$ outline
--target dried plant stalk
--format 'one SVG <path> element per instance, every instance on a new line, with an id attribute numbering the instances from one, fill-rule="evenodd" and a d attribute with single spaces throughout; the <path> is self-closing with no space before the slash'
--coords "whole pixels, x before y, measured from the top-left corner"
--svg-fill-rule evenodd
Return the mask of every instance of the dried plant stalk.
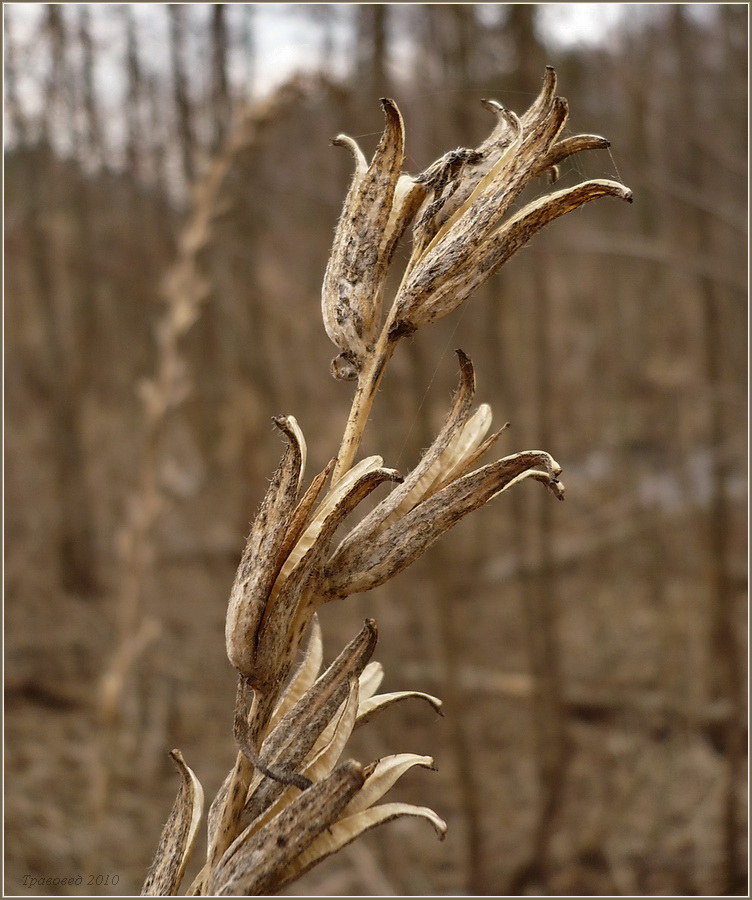
<path id="1" fill-rule="evenodd" d="M 320 677 L 321 636 L 315 612 L 322 604 L 379 586 L 408 566 L 460 519 L 525 478 L 537 479 L 562 500 L 561 466 L 543 449 L 517 452 L 475 469 L 476 463 L 495 443 L 504 428 L 487 437 L 493 416 L 487 403 L 474 410 L 475 376 L 471 360 L 459 350 L 460 383 L 443 427 L 414 470 L 404 478 L 376 456 L 354 462 L 383 372 L 400 339 L 454 311 L 544 225 L 592 200 L 608 195 L 630 201 L 631 193 L 619 183 L 599 179 L 542 196 L 507 218 L 512 203 L 531 180 L 546 172 L 554 182 L 558 163 L 575 152 L 609 146 L 606 140 L 589 134 L 559 139 L 569 113 L 566 101 L 556 95 L 556 76 L 549 67 L 539 97 L 520 118 L 494 101 L 483 101 L 497 119 L 490 137 L 476 148 L 451 151 L 415 178 L 404 173 L 404 123 L 394 100 L 382 100 L 387 124 L 370 165 L 352 139 L 342 134 L 334 141 L 354 154 L 355 167 L 324 278 L 322 302 L 324 328 L 340 352 L 331 365 L 335 377 L 358 381 L 338 455 L 304 492 L 305 438 L 292 415 L 274 420 L 288 444 L 252 526 L 230 596 L 226 625 L 227 655 L 239 673 L 234 730 L 239 756 L 208 812 L 207 861 L 188 894 L 245 895 L 275 892 L 373 826 L 407 814 L 425 818 L 442 837 L 447 825 L 430 809 L 395 803 L 372 806 L 412 765 L 433 766 L 430 757 L 399 753 L 364 767 L 354 761 L 338 762 L 350 733 L 389 705 L 416 697 L 440 711 L 440 700 L 414 691 L 375 695 L 383 670 L 370 660 L 376 644 L 376 625 L 371 619 Z M 176 757 L 185 779 L 143 892 L 176 894 L 196 816 L 198 792 L 188 801 L 187 767 Z M 382 317 L 384 285 L 397 242 L 412 223 L 412 254 L 388 313 Z M 384 482 L 392 482 L 392 491 L 333 547 L 333 537 L 367 495 Z M 292 676 L 295 659 L 306 633 L 310 633 L 304 656 Z"/>

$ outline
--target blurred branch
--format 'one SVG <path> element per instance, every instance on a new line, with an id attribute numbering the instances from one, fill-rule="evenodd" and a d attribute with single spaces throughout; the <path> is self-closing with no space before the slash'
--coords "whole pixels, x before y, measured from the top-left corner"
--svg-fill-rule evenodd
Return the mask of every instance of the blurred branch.
<path id="1" fill-rule="evenodd" d="M 749 173 L 746 156 L 742 153 L 736 153 L 717 140 L 709 139 L 706 134 L 691 134 L 688 139 L 691 146 L 699 149 L 712 159 L 715 164 L 720 165 L 741 178 L 746 179 Z"/>
<path id="2" fill-rule="evenodd" d="M 730 209 L 720 204 L 716 194 L 704 192 L 699 186 L 680 181 L 675 178 L 670 180 L 656 172 L 652 172 L 642 179 L 635 179 L 638 192 L 641 184 L 650 189 L 653 194 L 666 196 L 679 201 L 692 209 L 696 212 L 705 213 L 730 227 L 739 233 L 746 240 L 748 233 L 748 221 L 743 208 Z"/>
<path id="3" fill-rule="evenodd" d="M 703 276 L 722 286 L 743 294 L 746 298 L 748 286 L 741 273 L 730 272 L 727 267 L 720 265 L 714 257 L 701 254 L 686 255 L 678 254 L 659 241 L 637 237 L 631 234 L 614 237 L 604 237 L 600 234 L 578 229 L 576 239 L 570 242 L 559 239 L 548 244 L 546 248 L 547 252 L 554 253 L 589 255 L 601 255 L 654 261 L 680 272 Z"/>
<path id="4" fill-rule="evenodd" d="M 568 716 L 595 724 L 602 724 L 607 720 L 616 720 L 624 727 L 630 729 L 636 728 L 654 731 L 666 726 L 677 729 L 698 728 L 714 735 L 717 728 L 729 722 L 733 714 L 732 705 L 723 701 L 713 701 L 700 705 L 678 699 L 659 690 L 650 691 L 638 689 L 602 687 L 581 683 L 568 683 L 564 689 L 563 700 Z M 536 691 L 535 677 L 526 672 L 502 672 L 462 664 L 455 670 L 456 686 L 460 693 L 472 696 L 479 694 L 531 701 Z M 406 661 L 403 665 L 404 674 L 407 679 L 430 684 L 444 684 L 444 676 L 441 664 Z M 741 734 L 746 734 L 747 722 L 734 719 L 735 725 Z"/>

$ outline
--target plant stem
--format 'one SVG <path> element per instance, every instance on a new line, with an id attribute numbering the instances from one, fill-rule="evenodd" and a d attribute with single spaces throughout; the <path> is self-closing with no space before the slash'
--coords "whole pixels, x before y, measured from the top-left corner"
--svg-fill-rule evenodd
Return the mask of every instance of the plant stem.
<path id="1" fill-rule="evenodd" d="M 332 484 L 336 483 L 352 466 L 359 447 L 384 370 L 394 351 L 399 336 L 392 333 L 393 321 L 391 315 L 386 322 L 372 352 L 366 360 L 363 368 L 359 374 L 357 387 L 349 414 L 332 479 Z"/>

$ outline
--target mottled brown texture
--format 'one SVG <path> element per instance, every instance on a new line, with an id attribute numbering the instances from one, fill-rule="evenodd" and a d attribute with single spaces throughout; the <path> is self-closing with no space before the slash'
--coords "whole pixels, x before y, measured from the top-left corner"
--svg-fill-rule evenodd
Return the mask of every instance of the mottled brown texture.
<path id="1" fill-rule="evenodd" d="M 431 544 L 469 513 L 483 505 L 521 476 L 542 465 L 543 470 L 537 474 L 546 483 L 557 482 L 561 467 L 544 451 L 524 451 L 485 466 L 453 482 L 419 504 L 395 523 L 365 543 L 344 541 L 330 560 L 327 570 L 327 588 L 331 598 L 343 597 L 353 593 L 369 590 L 384 583 L 420 557 Z"/>
<path id="2" fill-rule="evenodd" d="M 357 505 L 384 481 L 397 479 L 400 475 L 392 470 L 382 468 L 364 475 L 353 484 L 340 503 L 334 507 L 324 521 L 316 541 L 292 570 L 271 601 L 261 626 L 253 670 L 264 677 L 262 690 L 278 691 L 289 672 L 303 635 L 315 611 L 317 595 L 320 588 L 320 568 L 335 532 Z"/>
<path id="3" fill-rule="evenodd" d="M 187 766 L 179 750 L 173 750 L 170 754 L 178 767 L 182 780 L 173 808 L 163 830 L 153 863 L 148 873 L 141 892 L 142 896 L 175 895 L 180 885 L 197 835 L 198 825 L 203 809 L 203 792 L 191 770 Z"/>
<path id="4" fill-rule="evenodd" d="M 347 696 L 349 685 L 348 678 L 357 677 L 371 658 L 376 645 L 376 625 L 371 619 L 356 638 L 344 649 L 333 663 L 276 726 L 262 745 L 260 755 L 265 765 L 276 770 L 294 771 L 299 767 L 322 732 L 332 719 Z M 244 812 L 245 821 L 250 822 L 266 810 L 283 791 L 286 785 L 267 776 L 250 797 Z"/>
<path id="5" fill-rule="evenodd" d="M 364 783 L 365 778 L 362 765 L 349 760 L 337 767 L 328 778 L 300 794 L 263 829 L 240 843 L 234 853 L 217 867 L 209 884 L 209 894 L 246 896 L 261 895 L 274 891 L 282 870 L 299 856 L 332 822 Z"/>
<path id="6" fill-rule="evenodd" d="M 285 558 L 284 551 L 288 541 L 288 529 L 294 513 L 303 462 L 303 451 L 287 419 L 279 418 L 275 422 L 288 439 L 288 445 L 252 526 L 231 592 L 226 623 L 226 643 L 229 661 L 246 677 L 257 679 L 263 683 L 263 674 L 258 674 L 255 659 L 258 632 L 272 587 Z"/>
<path id="7" fill-rule="evenodd" d="M 363 173 L 356 172 L 345 202 L 342 214 L 336 230 L 332 253 L 326 270 L 322 292 L 322 308 L 325 327 L 330 338 L 349 358 L 357 370 L 375 342 L 380 322 L 382 284 L 396 240 L 385 240 L 396 186 L 402 167 L 404 155 L 404 132 L 401 115 L 393 101 L 386 99 L 382 101 L 386 120 L 386 127 L 369 168 Z M 347 145 L 341 138 L 338 142 Z"/>

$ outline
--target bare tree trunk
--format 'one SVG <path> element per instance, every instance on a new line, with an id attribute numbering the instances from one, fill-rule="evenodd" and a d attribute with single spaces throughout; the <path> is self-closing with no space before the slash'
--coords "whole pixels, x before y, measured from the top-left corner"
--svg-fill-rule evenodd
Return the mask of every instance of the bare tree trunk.
<path id="1" fill-rule="evenodd" d="M 331 75 L 335 49 L 335 32 L 336 16 L 331 4 L 310 4 L 307 10 L 312 22 L 320 34 L 319 47 L 317 51 L 317 70 L 327 76 Z"/>
<path id="2" fill-rule="evenodd" d="M 89 5 L 83 4 L 78 7 L 78 33 L 82 54 L 82 96 L 86 126 L 85 142 L 89 153 L 97 168 L 101 166 L 105 160 L 105 148 L 100 116 L 96 99 L 95 76 L 95 50 L 91 32 L 91 11 Z"/>
<path id="3" fill-rule="evenodd" d="M 81 317 L 86 315 L 80 295 L 68 299 L 71 307 L 67 316 L 63 308 L 65 300 L 56 286 L 63 280 L 53 272 L 54 258 L 47 233 L 42 221 L 55 205 L 71 208 L 66 202 L 64 185 L 60 180 L 58 164 L 51 153 L 50 184 L 41 186 L 38 179 L 30 170 L 27 186 L 30 210 L 30 242 L 32 249 L 32 274 L 39 303 L 49 365 L 48 380 L 51 402 L 51 425 L 60 502 L 59 549 L 61 581 L 65 589 L 89 595 L 100 591 L 90 494 L 87 482 L 81 409 L 85 370 L 78 341 Z M 65 98 L 64 90 L 68 80 L 66 60 L 66 25 L 61 7 L 49 5 L 46 11 L 46 29 L 51 51 L 52 65 L 45 99 L 47 111 L 46 120 L 53 120 Z M 68 253 L 62 252 L 63 261 L 68 259 Z"/>
<path id="4" fill-rule="evenodd" d="M 544 67 L 547 62 L 543 46 L 538 36 L 537 23 L 539 8 L 534 4 L 514 3 L 507 6 L 506 31 L 510 34 L 514 55 L 514 61 L 509 78 L 509 90 L 524 96 L 536 91 L 543 76 Z"/>
<path id="5" fill-rule="evenodd" d="M 563 692 L 552 546 L 554 508 L 550 497 L 537 494 L 526 496 L 520 491 L 508 499 L 512 504 L 514 536 L 519 565 L 533 687 L 532 703 L 535 734 L 537 783 L 539 795 L 532 845 L 527 862 L 513 875 L 510 891 L 518 894 L 528 888 L 546 886 L 550 876 L 550 847 L 566 791 L 566 776 L 570 752 Z M 554 398 L 553 394 L 551 328 L 551 280 L 547 255 L 539 249 L 528 270 L 532 276 L 533 370 L 531 374 L 536 414 L 535 431 L 537 445 L 549 447 L 552 442 L 550 427 Z M 537 29 L 538 8 L 533 5 L 513 4 L 508 7 L 505 26 L 515 55 L 515 64 L 504 85 L 514 94 L 523 96 L 536 90 L 541 80 L 546 60 Z M 499 379 L 521 379 L 511 358 L 508 366 L 500 366 Z M 513 351 L 508 343 L 500 355 L 503 359 Z"/>
<path id="6" fill-rule="evenodd" d="M 16 140 L 22 147 L 28 144 L 29 137 L 28 124 L 18 92 L 18 78 L 19 66 L 17 56 L 17 47 L 14 35 L 13 17 L 7 9 L 4 12 L 5 44 L 5 56 L 4 65 L 7 110 Z"/>
<path id="7" fill-rule="evenodd" d="M 137 183 L 143 176 L 144 156 L 144 134 L 141 117 L 144 89 L 135 19 L 132 4 L 123 4 L 120 8 L 126 35 L 126 63 L 127 85 L 124 115 L 126 125 L 125 148 L 127 169 Z"/>
<path id="8" fill-rule="evenodd" d="M 462 659 L 457 647 L 457 636 L 462 630 L 463 624 L 459 615 L 468 585 L 466 577 L 457 578 L 444 572 L 444 577 L 434 579 L 432 593 L 437 610 L 440 641 L 439 655 L 442 674 L 441 695 L 446 705 L 450 744 L 457 775 L 462 822 L 465 831 L 464 840 L 466 875 L 466 889 L 469 895 L 480 895 L 487 892 L 483 859 L 482 823 L 480 798 L 475 784 L 472 734 L 466 720 L 465 696 L 460 677 Z"/>
<path id="9" fill-rule="evenodd" d="M 244 86 L 240 96 L 242 100 L 249 102 L 253 99 L 255 92 L 256 72 L 255 74 L 256 64 L 255 11 L 255 4 L 242 4 L 243 16 L 242 43 L 244 62 Z"/>
<path id="10" fill-rule="evenodd" d="M 388 96 L 390 92 L 387 68 L 387 35 L 389 6 L 384 4 L 364 4 L 357 7 L 357 60 L 358 82 L 364 94 L 371 97 Z"/>
<path id="11" fill-rule="evenodd" d="M 231 120 L 231 101 L 227 71 L 227 60 L 228 40 L 225 4 L 218 3 L 212 6 L 211 11 L 212 78 L 211 94 L 212 134 L 210 149 L 212 154 L 217 153 L 224 143 Z"/>
<path id="12" fill-rule="evenodd" d="M 548 876 L 550 845 L 566 789 L 566 774 L 569 751 L 563 691 L 552 554 L 553 530 L 553 507 L 548 496 L 536 494 L 537 569 L 532 577 L 526 605 L 534 690 L 533 700 L 535 713 L 538 770 L 540 798 L 533 848 L 533 866 L 540 874 L 545 885 Z M 540 252 L 535 267 L 535 312 L 533 316 L 535 332 L 535 388 L 538 417 L 538 442 L 540 446 L 549 446 L 551 441 L 550 426 L 553 383 L 551 372 L 552 365 L 550 284 L 547 272 L 547 256 Z"/>
<path id="13" fill-rule="evenodd" d="M 718 744 L 727 761 L 727 775 L 725 788 L 723 861 L 724 883 L 718 887 L 724 893 L 733 893 L 739 890 L 743 875 L 736 849 L 738 836 L 743 830 L 736 795 L 738 782 L 742 777 L 744 747 L 737 722 L 744 717 L 743 679 L 733 606 L 734 596 L 729 574 L 728 550 L 731 545 L 730 513 L 726 487 L 730 474 L 723 400 L 725 373 L 723 355 L 725 343 L 722 324 L 720 289 L 714 279 L 700 275 L 696 284 L 701 306 L 704 338 L 704 372 L 708 402 L 707 417 L 707 437 L 711 463 L 711 498 L 705 528 L 709 577 L 709 620 L 710 700 L 725 701 L 730 712 L 718 736 Z M 694 96 L 690 89 L 697 54 L 693 51 L 691 27 L 687 21 L 685 8 L 678 6 L 672 9 L 672 24 L 678 56 L 679 113 L 683 122 L 695 124 L 699 117 Z M 695 210 L 693 226 L 688 232 L 697 253 L 707 252 L 715 240 L 708 217 L 700 210 Z M 700 192 L 712 192 L 714 186 L 705 176 L 697 154 L 689 153 L 686 162 L 687 182 Z"/>
<path id="14" fill-rule="evenodd" d="M 193 184 L 195 175 L 195 141 L 192 111 L 184 60 L 186 38 L 185 7 L 180 4 L 171 4 L 167 6 L 170 29 L 170 50 L 174 100 L 177 119 L 177 130 L 184 181 L 189 187 Z"/>

